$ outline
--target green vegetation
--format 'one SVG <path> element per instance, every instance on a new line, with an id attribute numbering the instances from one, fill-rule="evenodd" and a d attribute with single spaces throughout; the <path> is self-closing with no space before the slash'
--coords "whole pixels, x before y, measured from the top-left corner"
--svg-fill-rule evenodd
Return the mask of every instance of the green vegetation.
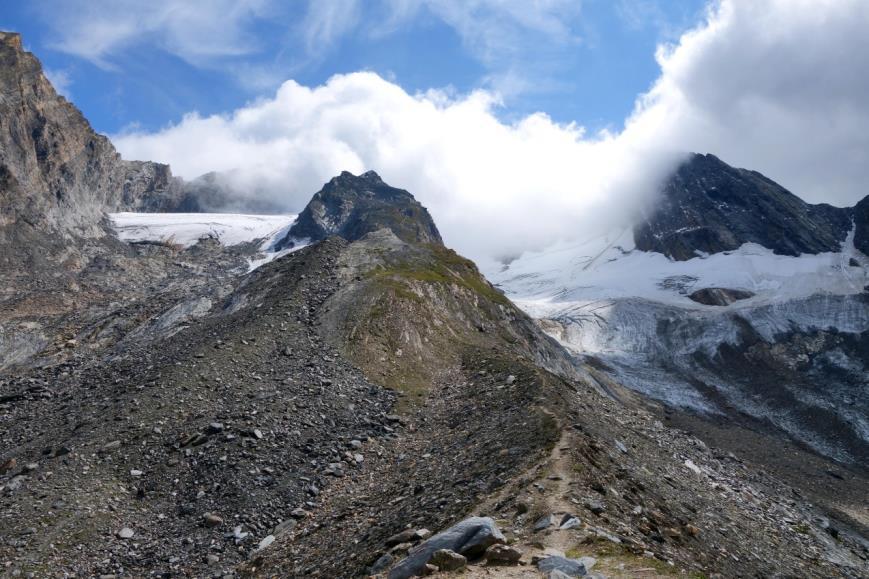
<path id="1" fill-rule="evenodd" d="M 367 276 L 383 283 L 389 284 L 392 289 L 399 289 L 399 282 L 394 278 L 400 278 L 424 283 L 453 284 L 464 288 L 494 303 L 504 305 L 509 304 L 509 300 L 485 280 L 471 261 L 460 256 L 451 250 L 437 244 L 429 244 L 425 246 L 431 253 L 431 257 L 423 256 L 414 261 L 407 260 L 385 266 L 376 267 L 368 272 Z M 405 291 L 400 297 L 410 297 L 411 292 Z M 414 293 L 414 299 L 419 299 Z"/>

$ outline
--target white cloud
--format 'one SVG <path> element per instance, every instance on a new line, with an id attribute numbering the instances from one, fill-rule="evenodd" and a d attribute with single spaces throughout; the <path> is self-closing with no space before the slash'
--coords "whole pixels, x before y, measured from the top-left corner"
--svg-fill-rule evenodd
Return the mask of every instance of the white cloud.
<path id="1" fill-rule="evenodd" d="M 170 161 L 175 171 L 188 178 L 214 169 L 233 170 L 236 187 L 250 194 L 282 201 L 288 209 L 299 210 L 323 183 L 343 169 L 358 173 L 374 168 L 390 184 L 408 189 L 430 208 L 448 243 L 476 258 L 510 256 L 530 247 L 540 247 L 607 219 L 593 209 L 608 210 L 614 219 L 655 188 L 648 180 L 651 169 L 662 167 L 657 152 L 644 150 L 644 144 L 625 135 L 585 137 L 579 127 L 558 125 L 542 114 L 532 115 L 515 124 L 502 124 L 493 112 L 498 100 L 483 90 L 454 100 L 438 90 L 415 96 L 370 72 L 332 77 L 326 85 L 312 89 L 287 81 L 272 98 L 223 116 L 188 115 L 179 124 L 153 135 L 132 133 L 114 138 L 124 157 Z"/>
<path id="2" fill-rule="evenodd" d="M 249 28 L 252 21 L 268 14 L 270 0 L 202 0 L 198 2 L 183 0 L 150 0 L 146 2 L 135 0 L 49 0 L 40 6 L 41 13 L 53 28 L 58 38 L 54 45 L 57 49 L 84 58 L 104 67 L 113 67 L 112 58 L 130 46 L 142 43 L 152 43 L 194 65 L 203 66 L 217 59 L 248 54 L 256 49 L 256 37 Z"/>
<path id="3" fill-rule="evenodd" d="M 110 69 L 118 67 L 119 57 L 134 48 L 153 45 L 198 67 L 224 70 L 247 86 L 276 87 L 275 76 L 318 62 L 348 34 L 381 38 L 423 16 L 433 17 L 451 27 L 472 56 L 482 62 L 490 73 L 481 80 L 501 91 L 538 86 L 557 67 L 557 63 L 578 40 L 571 26 L 579 20 L 580 0 L 371 0 L 298 0 L 290 3 L 276 0 L 149 0 L 46 0 L 40 4 L 39 12 L 55 33 L 53 47 Z M 273 58 L 259 61 L 266 48 L 260 34 L 264 25 L 286 28 L 286 32 L 277 47 L 269 45 Z"/>
<path id="4" fill-rule="evenodd" d="M 707 20 L 658 54 L 662 75 L 648 94 L 639 97 L 636 109 L 620 132 L 586 136 L 580 126 L 557 124 L 541 113 L 508 125 L 497 118 L 498 95 L 483 90 L 455 98 L 437 91 L 415 96 L 371 73 L 336 76 L 321 87 L 309 88 L 287 81 L 275 95 L 224 116 L 200 117 L 192 113 L 176 125 L 154 134 L 122 134 L 115 142 L 126 157 L 169 161 L 177 172 L 189 178 L 211 170 L 234 170 L 237 183 L 245 192 L 284 200 L 288 209 L 299 210 L 323 182 L 341 170 L 377 170 L 391 184 L 408 189 L 430 208 L 448 243 L 475 259 L 510 256 L 524 249 L 540 248 L 562 237 L 584 235 L 622 219 L 647 200 L 679 151 L 713 152 L 729 162 L 761 171 L 814 201 L 851 203 L 869 191 L 869 112 L 869 39 L 862 33 L 869 25 L 869 5 L 862 0 L 725 0 L 710 11 Z"/>
<path id="5" fill-rule="evenodd" d="M 663 72 L 652 90 L 641 99 L 632 121 L 638 131 L 656 135 L 662 142 L 675 144 L 687 150 L 714 152 L 730 163 L 758 170 L 810 201 L 849 205 L 869 193 L 869 40 L 869 3 L 864 0 L 725 0 L 711 8 L 705 23 L 682 36 L 677 45 L 659 48 L 657 58 Z"/>

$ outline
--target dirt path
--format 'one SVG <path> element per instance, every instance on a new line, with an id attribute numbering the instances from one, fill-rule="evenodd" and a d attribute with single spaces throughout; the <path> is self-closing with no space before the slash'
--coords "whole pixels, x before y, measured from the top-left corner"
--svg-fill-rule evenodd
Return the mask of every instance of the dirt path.
<path id="1" fill-rule="evenodd" d="M 641 578 L 650 579 L 672 577 L 678 575 L 661 568 L 660 562 L 632 555 L 619 549 L 612 549 L 612 543 L 582 542 L 588 535 L 589 526 L 585 521 L 581 529 L 562 530 L 554 526 L 547 530 L 536 532 L 531 531 L 535 520 L 528 519 L 522 528 L 513 528 L 516 540 L 512 544 L 524 552 L 520 565 L 491 567 L 480 564 L 472 564 L 462 573 L 448 575 L 454 577 L 498 579 L 527 578 L 540 578 L 541 574 L 531 562 L 535 556 L 542 557 L 553 554 L 562 554 L 572 558 L 591 557 L 597 559 L 590 573 L 600 574 L 608 578 Z M 571 457 L 570 450 L 574 445 L 574 435 L 570 429 L 562 429 L 560 438 L 548 457 L 515 479 L 513 484 L 508 486 L 487 502 L 487 506 L 496 504 L 510 493 L 533 496 L 534 504 L 531 512 L 553 513 L 556 526 L 565 513 L 578 514 L 579 510 L 576 499 L 572 499 L 572 491 L 580 483 L 573 477 L 577 467 Z M 445 577 L 449 574 L 436 574 Z"/>

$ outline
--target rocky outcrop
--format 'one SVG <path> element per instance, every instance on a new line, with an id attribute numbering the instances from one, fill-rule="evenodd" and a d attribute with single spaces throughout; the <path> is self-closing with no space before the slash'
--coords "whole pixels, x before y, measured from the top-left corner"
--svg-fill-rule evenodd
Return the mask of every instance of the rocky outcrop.
<path id="1" fill-rule="evenodd" d="M 358 240 L 367 234 L 385 228 L 390 230 L 402 241 L 413 243 L 420 242 L 442 245 L 442 239 L 428 211 L 406 191 L 389 186 L 372 170 L 357 177 L 346 171 L 328 182 L 312 199 L 299 216 L 297 221 L 279 247 L 290 247 L 295 239 L 307 238 L 313 241 L 319 241 L 331 235 L 338 235 L 350 241 Z"/>
<path id="2" fill-rule="evenodd" d="M 713 306 L 726 306 L 738 301 L 748 299 L 754 296 L 754 293 L 746 290 L 742 290 L 726 288 L 704 288 L 695 291 L 687 296 L 692 300 L 701 304 Z"/>
<path id="3" fill-rule="evenodd" d="M 123 161 L 108 139 L 96 133 L 77 108 L 57 93 L 45 76 L 40 63 L 34 55 L 22 49 L 20 35 L 0 31 L 0 228 L 15 224 L 48 232 L 98 238 L 105 233 L 100 223 L 106 210 L 164 210 L 173 206 L 181 193 L 180 181 L 172 176 L 168 166 L 154 163 Z"/>
<path id="4" fill-rule="evenodd" d="M 869 256 L 869 196 L 862 199 L 854 208 L 854 229 L 855 227 L 854 243 L 855 247 L 864 254 Z"/>
<path id="5" fill-rule="evenodd" d="M 687 260 L 701 253 L 709 254 L 733 250 L 748 242 L 756 243 L 784 255 L 812 254 L 838 251 L 852 226 L 852 209 L 834 207 L 824 204 L 810 205 L 758 172 L 733 168 L 712 155 L 695 154 L 682 164 L 666 183 L 653 211 L 634 228 L 637 249 L 658 252 L 677 260 Z"/>

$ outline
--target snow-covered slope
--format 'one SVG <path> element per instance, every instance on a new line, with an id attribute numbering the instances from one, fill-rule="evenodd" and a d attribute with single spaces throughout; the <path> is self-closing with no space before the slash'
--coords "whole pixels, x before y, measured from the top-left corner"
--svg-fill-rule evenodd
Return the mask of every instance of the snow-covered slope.
<path id="1" fill-rule="evenodd" d="M 153 241 L 158 242 L 168 242 L 188 247 L 197 243 L 200 239 L 209 237 L 217 239 L 222 244 L 228 246 L 259 240 L 274 240 L 278 235 L 285 234 L 287 229 L 296 219 L 297 215 L 255 215 L 212 213 L 135 213 L 128 212 L 110 214 L 110 219 L 119 238 L 129 242 Z"/>
<path id="2" fill-rule="evenodd" d="M 591 357 L 603 363 L 622 383 L 670 405 L 707 414 L 733 416 L 733 412 L 770 424 L 825 454 L 850 463 L 869 458 L 869 360 L 865 354 L 869 339 L 869 297 L 863 288 L 869 284 L 869 258 L 855 249 L 850 234 L 839 252 L 796 256 L 779 255 L 750 242 L 735 250 L 676 262 L 659 253 L 636 250 L 630 228 L 603 236 L 524 255 L 499 270 L 488 272 L 488 278 L 582 360 Z M 726 306 L 703 305 L 688 298 L 692 292 L 705 288 L 723 288 L 751 291 L 754 295 Z"/>
<path id="3" fill-rule="evenodd" d="M 257 256 L 249 260 L 249 271 L 290 252 L 300 249 L 307 244 L 307 240 L 294 239 L 287 243 L 287 235 L 298 216 L 294 214 L 274 215 L 262 215 L 215 213 L 110 213 L 110 220 L 119 239 L 129 242 L 157 242 L 174 244 L 189 248 L 204 238 L 217 239 L 224 247 L 260 241 Z M 277 249 L 278 242 L 284 242 L 285 248 Z"/>
<path id="4" fill-rule="evenodd" d="M 850 295 L 861 292 L 869 280 L 869 259 L 853 247 L 853 232 L 838 253 L 807 254 L 796 257 L 776 254 L 760 245 L 747 243 L 736 250 L 698 257 L 687 261 L 674 261 L 660 253 L 635 250 L 631 228 L 579 242 L 559 244 L 542 252 L 528 253 L 499 270 L 487 272 L 489 279 L 504 289 L 507 295 L 538 317 L 545 317 L 566 307 L 609 299 L 636 298 L 693 309 L 721 309 L 716 306 L 704 306 L 688 298 L 689 293 L 703 288 L 720 287 L 752 291 L 756 296 L 731 304 L 730 309 L 747 308 L 820 294 Z"/>

